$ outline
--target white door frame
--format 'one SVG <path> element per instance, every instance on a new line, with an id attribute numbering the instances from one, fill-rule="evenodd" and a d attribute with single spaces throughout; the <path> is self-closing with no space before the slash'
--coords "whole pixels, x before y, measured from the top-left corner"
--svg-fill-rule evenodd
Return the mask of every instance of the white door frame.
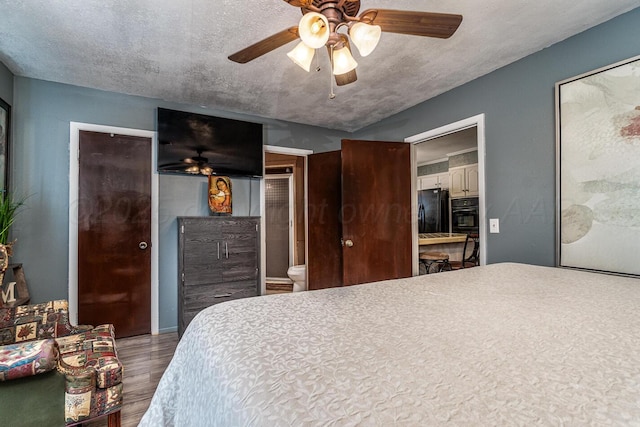
<path id="1" fill-rule="evenodd" d="M 305 235 L 305 261 L 308 256 L 308 210 L 307 193 L 306 189 L 307 185 L 307 156 L 314 153 L 312 150 L 266 145 L 265 145 L 264 152 L 296 156 L 304 158 L 304 185 L 305 189 L 304 196 Z M 266 248 L 265 213 L 265 178 L 260 181 L 261 188 L 260 195 L 260 223 L 261 235 L 260 258 L 260 279 L 261 285 L 260 295 L 266 295 L 266 257 L 264 256 Z M 263 176 L 267 176 L 264 172 L 264 163 L 263 166 Z"/>
<path id="2" fill-rule="evenodd" d="M 152 148 L 151 153 L 151 246 L 151 333 L 155 335 L 159 333 L 158 260 L 158 175 L 156 171 L 156 160 L 157 132 L 76 122 L 70 122 L 70 148 L 69 185 L 69 283 L 68 287 L 69 301 L 69 314 L 71 323 L 75 325 L 78 320 L 78 230 L 79 166 L 79 131 L 89 131 L 143 137 L 151 139 Z"/>
<path id="3" fill-rule="evenodd" d="M 480 255 L 480 265 L 486 265 L 487 253 L 486 244 L 487 240 L 486 227 L 486 206 L 485 183 L 485 115 L 483 113 L 438 128 L 405 138 L 405 142 L 414 144 L 412 152 L 412 194 L 416 194 L 417 172 L 417 166 L 414 153 L 415 149 L 415 144 L 450 134 L 473 127 L 477 127 L 478 170 L 479 176 L 479 215 Z M 418 275 L 418 253 L 419 249 L 417 227 L 417 211 L 416 202 L 412 201 L 412 214 L 415 229 L 413 233 L 413 267 L 414 275 Z"/>

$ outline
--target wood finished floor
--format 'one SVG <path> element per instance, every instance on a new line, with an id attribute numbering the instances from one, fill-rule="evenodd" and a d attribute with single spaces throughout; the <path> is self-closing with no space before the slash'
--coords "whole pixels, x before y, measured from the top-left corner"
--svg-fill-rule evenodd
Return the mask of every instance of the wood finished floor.
<path id="1" fill-rule="evenodd" d="M 119 358 L 124 367 L 123 383 L 124 389 L 123 399 L 124 403 L 121 415 L 122 427 L 136 427 L 149 405 L 158 383 L 173 355 L 178 341 L 177 332 L 154 335 L 147 335 L 117 339 L 116 344 Z M 82 424 L 87 427 L 106 427 L 108 421 L 104 418 L 93 422 Z"/>
<path id="2" fill-rule="evenodd" d="M 268 295 L 282 293 L 291 293 L 293 288 L 293 284 L 268 283 L 266 283 L 266 294 Z"/>

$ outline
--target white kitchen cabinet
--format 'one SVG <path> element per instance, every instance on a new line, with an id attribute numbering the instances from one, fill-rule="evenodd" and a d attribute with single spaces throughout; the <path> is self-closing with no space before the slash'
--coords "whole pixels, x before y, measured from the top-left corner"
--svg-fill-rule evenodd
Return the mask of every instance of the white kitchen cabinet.
<path id="1" fill-rule="evenodd" d="M 473 164 L 460 167 L 450 168 L 449 171 L 449 176 L 450 182 L 449 181 L 450 197 L 477 197 L 479 194 L 479 181 L 478 164 Z"/>
<path id="2" fill-rule="evenodd" d="M 418 177 L 418 190 L 421 190 L 437 188 L 448 189 L 449 187 L 449 172 L 427 175 Z"/>
<path id="3" fill-rule="evenodd" d="M 438 187 L 438 179 L 437 175 L 426 175 L 418 178 L 418 189 L 421 190 L 429 189 Z"/>
<path id="4" fill-rule="evenodd" d="M 448 172 L 444 173 L 438 174 L 439 180 L 439 187 L 443 189 L 449 189 L 449 181 L 450 181 Z"/>

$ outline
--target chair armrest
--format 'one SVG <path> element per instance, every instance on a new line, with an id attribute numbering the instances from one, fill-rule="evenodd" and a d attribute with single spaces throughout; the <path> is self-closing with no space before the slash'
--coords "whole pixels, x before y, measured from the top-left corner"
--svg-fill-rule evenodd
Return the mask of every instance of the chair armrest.
<path id="1" fill-rule="evenodd" d="M 65 362 L 63 358 L 60 358 L 58 361 L 57 368 L 58 372 L 62 373 L 69 379 L 76 378 L 80 379 L 85 378 L 91 379 L 91 381 L 94 385 L 95 388 L 95 371 L 92 367 L 78 366 L 74 366 L 69 364 Z"/>
<path id="2" fill-rule="evenodd" d="M 62 337 L 57 339 L 60 349 L 60 355 L 58 365 L 58 370 L 66 375 L 71 382 L 84 383 L 91 380 L 95 387 L 105 389 L 121 383 L 123 367 L 117 356 L 113 326 L 109 325 L 101 325 L 84 333 Z"/>

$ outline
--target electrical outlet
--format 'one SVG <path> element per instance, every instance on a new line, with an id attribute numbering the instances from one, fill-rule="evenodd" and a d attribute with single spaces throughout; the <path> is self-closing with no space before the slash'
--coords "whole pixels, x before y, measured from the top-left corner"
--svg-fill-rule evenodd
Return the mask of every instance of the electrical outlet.
<path id="1" fill-rule="evenodd" d="M 490 224 L 490 233 L 499 233 L 499 219 L 497 218 L 492 218 L 488 221 L 490 221 L 489 226 Z"/>

